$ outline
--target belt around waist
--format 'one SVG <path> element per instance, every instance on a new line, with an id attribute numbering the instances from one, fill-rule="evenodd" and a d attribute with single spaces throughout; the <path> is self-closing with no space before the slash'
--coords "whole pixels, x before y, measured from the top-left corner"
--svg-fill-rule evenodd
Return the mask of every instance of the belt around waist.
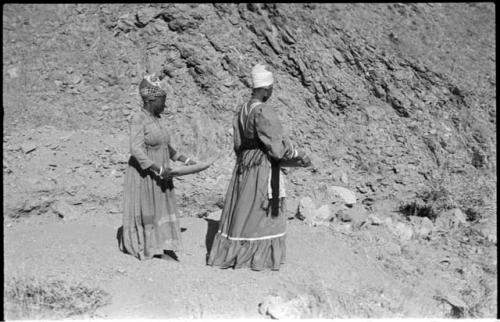
<path id="1" fill-rule="evenodd" d="M 253 141 L 251 142 L 244 142 L 246 143 L 242 144 L 241 148 L 242 152 L 244 150 L 255 150 L 260 149 L 263 147 L 257 142 Z"/>
<path id="2" fill-rule="evenodd" d="M 157 150 L 163 147 L 163 144 L 153 145 L 151 145 L 145 144 L 145 149 L 148 150 Z"/>

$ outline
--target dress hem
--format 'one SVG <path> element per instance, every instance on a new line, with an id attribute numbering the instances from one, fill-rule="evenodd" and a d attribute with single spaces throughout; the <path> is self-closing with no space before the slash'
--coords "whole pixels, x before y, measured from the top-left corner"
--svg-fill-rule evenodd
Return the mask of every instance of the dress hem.
<path id="1" fill-rule="evenodd" d="M 231 239 L 225 234 L 218 232 L 215 237 L 209 257 L 207 261 L 207 265 L 212 266 L 216 266 L 222 268 L 249 268 L 258 271 L 266 269 L 279 270 L 280 266 L 285 263 L 286 247 L 285 241 L 286 235 L 283 233 L 271 238 L 251 240 L 247 239 L 241 240 L 237 240 Z"/>

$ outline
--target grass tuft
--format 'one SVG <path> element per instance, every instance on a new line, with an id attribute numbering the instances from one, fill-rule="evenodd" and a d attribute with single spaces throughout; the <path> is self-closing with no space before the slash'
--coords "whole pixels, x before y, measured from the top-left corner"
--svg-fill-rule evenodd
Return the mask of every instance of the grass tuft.
<path id="1" fill-rule="evenodd" d="M 110 303 L 110 295 L 101 289 L 88 287 L 80 283 L 72 284 L 62 280 L 40 280 L 36 278 L 19 278 L 15 277 L 5 283 L 4 301 L 5 305 L 5 314 L 7 319 L 29 319 L 52 318 L 65 318 L 94 313 L 96 309 Z"/>

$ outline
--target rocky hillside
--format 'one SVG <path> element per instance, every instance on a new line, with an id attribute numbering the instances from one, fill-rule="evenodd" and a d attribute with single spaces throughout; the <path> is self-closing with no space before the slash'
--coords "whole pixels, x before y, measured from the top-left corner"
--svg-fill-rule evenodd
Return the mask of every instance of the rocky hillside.
<path id="1" fill-rule="evenodd" d="M 244 4 L 88 5 L 60 5 L 56 6 L 34 5 L 8 5 L 4 12 L 4 92 L 6 133 L 15 128 L 48 124 L 64 128 L 126 128 L 126 116 L 138 106 L 137 84 L 146 71 L 155 71 L 164 66 L 170 72 L 167 80 L 169 113 L 169 127 L 181 150 L 198 154 L 220 152 L 230 154 L 231 137 L 230 122 L 234 112 L 249 96 L 249 70 L 255 62 L 264 61 L 271 65 L 276 74 L 277 84 L 272 102 L 279 110 L 291 137 L 316 158 L 317 172 L 308 178 L 314 182 L 334 179 L 336 170 L 346 173 L 350 185 L 368 197 L 372 194 L 384 195 L 399 191 L 413 192 L 432 185 L 445 185 L 454 199 L 464 210 L 482 203 L 495 204 L 496 146 L 495 40 L 493 6 L 488 4 L 381 4 L 371 5 L 349 4 Z"/>
<path id="2" fill-rule="evenodd" d="M 16 217 L 28 213 L 44 213 L 57 196 L 107 207 L 117 214 L 120 210 L 122 181 L 127 155 L 127 117 L 141 106 L 137 87 L 144 74 L 166 68 L 168 75 L 164 82 L 168 93 L 165 122 L 179 151 L 200 159 L 217 154 L 222 155 L 219 167 L 191 182 L 181 184 L 179 202 L 187 215 L 199 214 L 200 207 L 216 209 L 225 191 L 233 164 L 231 121 L 235 111 L 250 97 L 250 68 L 259 61 L 269 64 L 276 75 L 275 90 L 270 102 L 277 108 L 289 136 L 311 155 L 315 168 L 289 171 L 289 189 L 292 216 L 301 197 L 310 197 L 320 206 L 329 198 L 324 193 L 332 185 L 343 186 L 356 193 L 358 203 L 371 212 L 389 207 L 403 218 L 427 217 L 434 221 L 442 214 L 459 209 L 465 217 L 466 225 L 457 238 L 471 238 L 468 243 L 496 249 L 496 43 L 494 3 L 389 4 L 280 4 L 109 4 L 5 5 L 3 13 L 3 60 L 4 144 L 4 185 L 10 188 L 4 195 L 4 212 Z M 210 189 L 199 189 L 203 183 L 211 185 Z"/>

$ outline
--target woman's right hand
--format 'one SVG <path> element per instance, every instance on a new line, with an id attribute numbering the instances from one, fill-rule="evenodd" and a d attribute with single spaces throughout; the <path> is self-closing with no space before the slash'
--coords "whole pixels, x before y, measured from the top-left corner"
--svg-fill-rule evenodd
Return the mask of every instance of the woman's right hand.
<path id="1" fill-rule="evenodd" d="M 167 178 L 170 172 L 172 170 L 165 165 L 161 166 L 163 167 L 158 167 L 156 164 L 152 164 L 154 165 L 151 165 L 150 170 L 154 172 L 157 175 L 162 178 Z M 160 171 L 161 169 L 161 173 Z"/>
<path id="2" fill-rule="evenodd" d="M 159 174 L 160 170 L 160 166 L 159 168 L 156 164 L 152 164 L 154 165 L 151 165 L 149 169 L 154 172 L 154 173 Z"/>

